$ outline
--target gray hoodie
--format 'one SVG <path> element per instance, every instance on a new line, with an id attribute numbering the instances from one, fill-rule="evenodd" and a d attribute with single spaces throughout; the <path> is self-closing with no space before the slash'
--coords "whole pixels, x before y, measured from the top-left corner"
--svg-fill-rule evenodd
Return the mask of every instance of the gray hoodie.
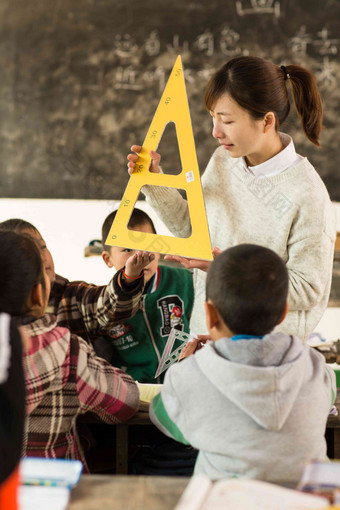
<path id="1" fill-rule="evenodd" d="M 277 482 L 294 482 L 299 480 L 304 464 L 312 459 L 327 460 L 324 434 L 328 415 L 335 398 L 335 376 L 333 370 L 327 366 L 322 355 L 302 342 L 298 338 L 278 333 L 259 338 L 235 340 L 224 338 L 207 345 L 194 355 L 168 369 L 161 394 L 154 399 L 150 408 L 151 419 L 164 433 L 179 441 L 190 444 L 199 451 L 194 473 L 203 473 L 214 479 L 226 477 L 245 477 Z"/>

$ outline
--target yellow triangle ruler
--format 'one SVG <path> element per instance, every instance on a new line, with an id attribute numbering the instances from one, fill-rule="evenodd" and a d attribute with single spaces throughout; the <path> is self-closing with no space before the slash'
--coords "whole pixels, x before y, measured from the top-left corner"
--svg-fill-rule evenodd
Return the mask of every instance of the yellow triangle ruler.
<path id="1" fill-rule="evenodd" d="M 198 259 L 213 260 L 211 245 L 202 190 L 189 109 L 182 66 L 181 57 L 178 56 L 147 134 L 133 174 L 131 176 L 106 241 L 108 245 L 181 256 Z M 186 190 L 191 226 L 191 235 L 186 238 L 182 238 L 132 231 L 127 228 L 128 223 L 141 189 L 145 185 L 169 187 Z M 156 151 L 166 126 L 170 122 L 174 122 L 176 131 L 182 168 L 181 174 L 175 175 L 152 173 L 148 170 L 151 163 L 150 150 Z"/>

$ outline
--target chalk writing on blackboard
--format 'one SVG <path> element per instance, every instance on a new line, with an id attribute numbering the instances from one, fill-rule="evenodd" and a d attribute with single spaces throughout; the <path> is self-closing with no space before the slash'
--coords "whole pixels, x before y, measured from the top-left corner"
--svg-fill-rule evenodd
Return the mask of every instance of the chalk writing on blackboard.
<path id="1" fill-rule="evenodd" d="M 288 44 L 291 48 L 294 54 L 298 56 L 304 57 L 306 55 L 308 46 L 313 40 L 312 36 L 308 32 L 307 34 L 307 29 L 305 25 L 302 25 L 299 29 L 297 33 L 291 38 L 289 40 Z"/>
<path id="2" fill-rule="evenodd" d="M 294 138 L 298 152 L 310 158 L 324 180 L 333 199 L 340 200 L 339 150 L 336 143 L 339 119 L 340 36 L 337 21 L 340 15 L 340 1 L 334 0 L 308 2 L 304 0 L 235 0 L 231 1 L 203 0 L 199 2 L 136 0 L 67 0 L 56 2 L 52 11 L 42 2 L 37 3 L 34 12 L 21 0 L 7 0 L 9 16 L 3 16 L 0 38 L 5 50 L 0 54 L 0 105 L 1 133 L 0 190 L 3 196 L 120 199 L 126 179 L 126 155 L 132 143 L 140 142 L 155 106 L 155 102 L 164 89 L 176 55 L 181 53 L 200 169 L 203 171 L 216 145 L 211 133 L 211 124 L 204 107 L 203 94 L 205 86 L 215 69 L 231 58 L 250 54 L 269 59 L 279 65 L 300 64 L 312 71 L 322 92 L 324 107 L 324 129 L 322 135 L 322 151 L 315 148 L 304 139 L 298 120 L 292 114 L 284 127 Z M 168 129 L 161 147 L 164 168 L 170 173 L 179 167 L 176 133 Z M 135 115 L 143 110 L 143 117 Z"/>
<path id="3" fill-rule="evenodd" d="M 273 14 L 276 18 L 280 18 L 280 2 L 276 0 L 251 0 L 245 1 L 237 0 L 235 6 L 236 4 L 236 11 L 239 16 L 243 16 L 249 14 Z"/>
<path id="4" fill-rule="evenodd" d="M 116 35 L 115 40 L 115 52 L 119 57 L 128 58 L 132 56 L 137 53 L 138 49 L 138 46 L 130 34 L 124 34 L 123 36 L 121 35 Z"/>
<path id="5" fill-rule="evenodd" d="M 185 39 L 181 45 L 180 42 L 180 38 L 178 34 L 174 34 L 172 44 L 168 44 L 167 46 L 167 50 L 176 54 L 182 54 L 189 51 L 189 42 Z"/>
<path id="6" fill-rule="evenodd" d="M 147 55 L 151 57 L 154 56 L 158 55 L 160 52 L 160 40 L 157 31 L 152 31 L 145 43 L 145 50 Z"/>
<path id="7" fill-rule="evenodd" d="M 330 35 L 328 30 L 325 26 L 320 32 L 317 32 L 317 36 L 319 37 L 319 40 L 316 40 L 312 43 L 319 48 L 318 53 L 323 56 L 327 55 L 328 56 L 337 54 L 338 50 L 336 45 L 340 42 L 340 39 L 333 38 L 329 38 Z"/>
<path id="8" fill-rule="evenodd" d="M 199 35 L 194 43 L 194 48 L 196 48 L 200 51 L 202 51 L 205 55 L 209 56 L 213 56 L 215 47 L 214 36 L 212 32 L 208 29 L 203 32 L 205 33 Z"/>
<path id="9" fill-rule="evenodd" d="M 321 64 L 316 72 L 316 78 L 319 84 L 320 88 L 330 90 L 335 88 L 337 80 L 336 79 L 336 75 L 335 64 L 328 59 L 330 58 L 326 56 L 323 59 Z"/>

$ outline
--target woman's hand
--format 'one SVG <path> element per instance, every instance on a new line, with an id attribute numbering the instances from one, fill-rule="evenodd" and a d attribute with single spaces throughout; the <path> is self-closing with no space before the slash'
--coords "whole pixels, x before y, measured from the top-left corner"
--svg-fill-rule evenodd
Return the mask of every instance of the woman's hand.
<path id="1" fill-rule="evenodd" d="M 210 336 L 208 335 L 197 335 L 197 338 L 190 340 L 182 350 L 178 360 L 179 361 L 190 356 L 196 352 L 200 349 L 208 342 L 212 341 Z"/>
<path id="2" fill-rule="evenodd" d="M 153 253 L 138 251 L 128 258 L 125 265 L 125 276 L 123 273 L 122 276 L 125 280 L 129 281 L 129 277 L 133 279 L 138 277 L 144 267 L 145 267 L 153 261 L 156 255 Z"/>
<path id="3" fill-rule="evenodd" d="M 142 147 L 138 145 L 134 145 L 130 148 L 133 153 L 131 153 L 127 156 L 128 162 L 127 166 L 128 168 L 128 172 L 131 176 L 133 172 L 134 172 L 136 163 L 137 161 L 142 148 Z M 159 164 L 162 156 L 154 151 L 150 151 L 151 160 L 151 164 L 149 170 L 149 171 L 155 173 L 160 173 L 161 171 Z"/>
<path id="4" fill-rule="evenodd" d="M 169 255 L 164 256 L 164 260 L 175 261 L 179 263 L 184 267 L 187 269 L 191 269 L 195 268 L 200 269 L 206 272 L 208 271 L 211 262 L 206 260 L 193 259 L 185 257 Z"/>
<path id="5" fill-rule="evenodd" d="M 184 257 L 172 255 L 167 255 L 163 258 L 166 260 L 176 261 L 177 262 L 187 269 L 191 269 L 196 268 L 201 270 L 207 272 L 210 266 L 211 262 L 206 260 L 195 259 Z M 212 251 L 214 259 L 223 251 L 219 247 L 214 247 Z"/>

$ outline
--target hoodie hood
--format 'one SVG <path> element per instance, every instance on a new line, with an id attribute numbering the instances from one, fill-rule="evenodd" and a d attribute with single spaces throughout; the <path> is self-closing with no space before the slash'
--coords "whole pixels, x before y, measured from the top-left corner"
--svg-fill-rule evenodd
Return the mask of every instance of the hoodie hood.
<path id="1" fill-rule="evenodd" d="M 288 417 L 296 400 L 308 372 L 313 372 L 313 355 L 310 349 L 303 344 L 301 340 L 295 337 L 278 333 L 266 335 L 261 339 L 257 338 L 233 340 L 224 338 L 209 344 L 198 352 L 195 357 L 198 364 L 212 384 L 226 397 L 263 428 L 274 431 L 280 430 Z"/>

